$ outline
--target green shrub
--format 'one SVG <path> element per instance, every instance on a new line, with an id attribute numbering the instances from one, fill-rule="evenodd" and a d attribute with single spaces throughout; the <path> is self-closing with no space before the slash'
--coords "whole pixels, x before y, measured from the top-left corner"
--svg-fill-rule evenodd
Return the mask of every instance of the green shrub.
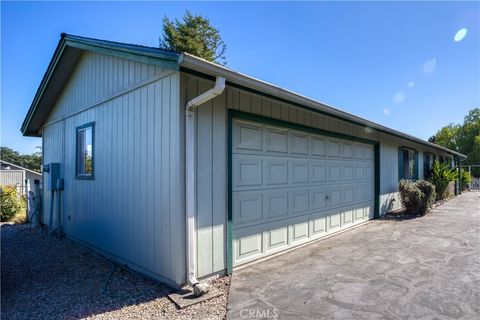
<path id="1" fill-rule="evenodd" d="M 21 199 L 17 193 L 16 187 L 12 186 L 3 186 L 2 184 L 0 192 L 0 204 L 1 222 L 7 221 L 11 219 L 18 213 L 19 213 L 22 207 Z"/>
<path id="2" fill-rule="evenodd" d="M 427 181 L 423 180 L 418 180 L 420 181 L 415 182 L 415 186 L 422 192 L 423 196 L 422 202 L 420 204 L 420 214 L 425 214 L 428 210 L 434 203 L 436 198 L 436 193 L 435 186 L 431 183 Z"/>
<path id="3" fill-rule="evenodd" d="M 460 174 L 460 178 L 462 189 L 463 190 L 469 189 L 468 188 L 469 185 L 472 181 L 472 177 L 471 173 L 463 169 L 461 169 Z"/>
<path id="4" fill-rule="evenodd" d="M 399 186 L 399 190 L 401 201 L 403 205 L 406 209 L 408 213 L 415 215 L 423 215 L 427 212 L 430 207 L 434 202 L 435 198 L 435 186 L 427 181 L 422 180 L 414 182 L 407 180 L 401 180 Z"/>
<path id="5" fill-rule="evenodd" d="M 436 196 L 436 200 L 440 200 L 444 199 L 448 197 L 448 185 L 452 182 L 457 178 L 457 173 L 455 168 L 451 168 L 448 164 L 435 161 L 433 164 L 429 181 L 435 186 Z"/>

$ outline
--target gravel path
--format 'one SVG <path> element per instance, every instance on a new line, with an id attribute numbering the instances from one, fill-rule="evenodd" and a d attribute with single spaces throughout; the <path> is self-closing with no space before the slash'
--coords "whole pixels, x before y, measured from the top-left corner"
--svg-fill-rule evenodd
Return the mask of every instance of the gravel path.
<path id="1" fill-rule="evenodd" d="M 208 301 L 180 310 L 166 297 L 173 289 L 124 269 L 117 269 L 106 286 L 107 280 L 112 273 L 112 265 L 101 256 L 64 238 L 55 238 L 47 236 L 25 225 L 1 224 L 1 319 L 77 319 L 81 318 L 94 319 L 225 319 L 229 281 L 229 277 L 214 280 L 211 284 L 223 291 L 223 295 Z"/>

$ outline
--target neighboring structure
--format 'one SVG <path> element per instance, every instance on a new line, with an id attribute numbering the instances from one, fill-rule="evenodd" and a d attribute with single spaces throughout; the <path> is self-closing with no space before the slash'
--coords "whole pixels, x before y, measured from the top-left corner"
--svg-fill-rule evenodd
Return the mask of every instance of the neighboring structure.
<path id="1" fill-rule="evenodd" d="M 50 189 L 45 187 L 43 222 L 48 223 L 55 192 L 62 197 L 58 218 L 66 235 L 92 247 L 106 255 L 137 270 L 175 286 L 220 273 L 231 272 L 232 268 L 357 225 L 400 207 L 397 189 L 399 179 L 423 179 L 435 158 L 443 158 L 458 164 L 463 155 L 456 152 L 355 116 L 283 89 L 189 55 L 147 47 L 117 43 L 63 34 L 59 44 L 22 126 L 23 135 L 43 137 L 43 159 L 45 168 L 53 168 L 46 175 L 48 179 L 55 175 Z M 57 175 L 65 181 L 56 190 Z M 58 173 L 50 163 L 60 163 Z"/>
<path id="2" fill-rule="evenodd" d="M 41 184 L 42 182 L 42 174 L 38 172 L 13 164 L 3 160 L 0 160 L 0 184 L 5 185 L 16 186 L 17 190 L 20 194 L 25 195 L 29 187 L 33 187 L 34 181 L 38 179 Z"/>

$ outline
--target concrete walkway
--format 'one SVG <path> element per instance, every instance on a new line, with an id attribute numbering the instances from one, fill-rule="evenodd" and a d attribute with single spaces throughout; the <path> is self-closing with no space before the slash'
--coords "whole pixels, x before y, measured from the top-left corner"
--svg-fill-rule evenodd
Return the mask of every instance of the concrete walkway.
<path id="1" fill-rule="evenodd" d="M 470 192 L 462 195 L 442 205 L 424 217 L 400 221 L 376 220 L 366 225 L 280 256 L 234 272 L 230 290 L 227 319 L 442 319 L 480 319 L 480 192 Z"/>

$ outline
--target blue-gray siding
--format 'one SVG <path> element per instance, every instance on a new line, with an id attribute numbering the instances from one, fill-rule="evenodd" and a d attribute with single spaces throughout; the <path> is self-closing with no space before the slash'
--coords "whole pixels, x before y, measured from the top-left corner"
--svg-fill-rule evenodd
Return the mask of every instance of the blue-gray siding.
<path id="1" fill-rule="evenodd" d="M 183 168 L 179 159 L 182 153 L 180 128 L 184 119 L 180 118 L 179 97 L 179 73 L 111 57 L 88 53 L 84 55 L 43 131 L 45 162 L 62 162 L 62 175 L 65 180 L 65 189 L 62 194 L 64 227 L 67 235 L 91 246 L 133 268 L 172 284 L 182 284 L 185 280 L 185 232 L 183 190 Z M 75 180 L 75 144 L 76 126 L 95 121 L 94 170 L 95 179 L 91 180 Z M 49 206 L 49 192 L 45 191 L 44 219 L 48 214 Z"/>
<path id="2" fill-rule="evenodd" d="M 226 239 L 225 235 L 227 211 L 227 118 L 227 109 L 237 110 L 307 126 L 380 142 L 380 203 L 381 215 L 391 210 L 400 209 L 401 205 L 397 190 L 398 184 L 398 148 L 402 146 L 414 148 L 419 152 L 419 176 L 423 179 L 423 152 L 430 152 L 437 155 L 446 153 L 406 140 L 393 137 L 358 126 L 354 124 L 310 111 L 282 102 L 228 86 L 223 94 L 199 107 L 197 114 L 197 169 L 199 173 L 197 182 L 198 186 L 197 199 L 197 231 L 198 273 L 200 277 L 223 271 L 226 267 Z M 213 82 L 189 74 L 181 73 L 181 105 L 185 104 L 188 100 L 213 86 Z"/>

